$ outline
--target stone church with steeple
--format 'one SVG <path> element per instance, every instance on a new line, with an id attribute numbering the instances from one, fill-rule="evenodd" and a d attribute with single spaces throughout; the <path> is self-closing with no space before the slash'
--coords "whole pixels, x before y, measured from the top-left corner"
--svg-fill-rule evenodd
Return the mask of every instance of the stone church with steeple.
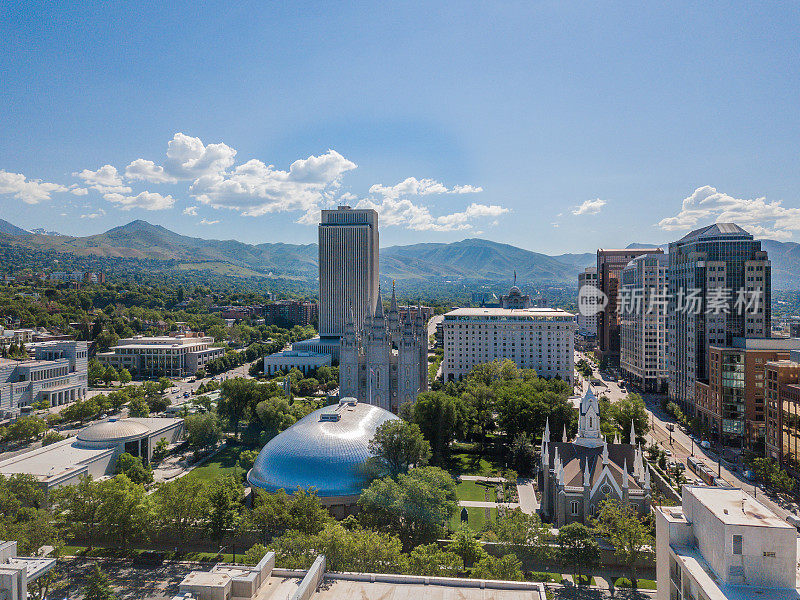
<path id="1" fill-rule="evenodd" d="M 352 315 L 348 319 L 340 344 L 340 397 L 355 397 L 360 402 L 372 404 L 398 414 L 401 404 L 415 401 L 418 394 L 428 390 L 428 365 L 427 360 L 428 346 L 427 325 L 421 311 L 415 311 L 413 307 L 401 314 L 398 308 L 395 291 L 393 286 L 390 308 L 384 313 L 379 287 L 377 302 L 360 327 L 356 329 Z"/>
<path id="2" fill-rule="evenodd" d="M 635 507 L 642 516 L 648 512 L 651 498 L 650 473 L 645 461 L 642 447 L 636 443 L 636 435 L 632 424 L 628 443 L 621 443 L 618 434 L 611 443 L 602 436 L 600 429 L 599 401 L 590 388 L 581 399 L 578 433 L 576 439 L 568 441 L 565 427 L 560 442 L 551 440 L 551 433 L 548 419 L 542 439 L 541 464 L 538 480 L 542 500 L 541 515 L 556 527 L 561 527 L 574 521 L 590 525 L 590 519 L 598 514 L 603 500 L 613 499 Z"/>

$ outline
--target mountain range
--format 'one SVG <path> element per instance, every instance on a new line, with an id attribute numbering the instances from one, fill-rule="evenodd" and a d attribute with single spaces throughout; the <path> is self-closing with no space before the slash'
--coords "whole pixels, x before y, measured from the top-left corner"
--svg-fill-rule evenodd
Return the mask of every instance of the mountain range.
<path id="1" fill-rule="evenodd" d="M 315 280 L 318 274 L 316 244 L 297 245 L 280 243 L 248 244 L 232 240 L 212 240 L 181 235 L 160 226 L 137 220 L 96 235 L 81 237 L 61 235 L 54 232 L 33 233 L 0 219 L 0 242 L 14 247 L 18 250 L 50 250 L 77 256 L 95 256 L 107 258 L 153 259 L 159 261 L 177 261 L 178 268 L 206 270 L 223 274 L 303 280 Z M 393 279 L 399 282 L 431 282 L 458 281 L 492 284 L 510 282 L 515 271 L 519 282 L 537 285 L 577 285 L 577 272 L 596 263 L 596 253 L 572 253 L 553 256 L 483 239 L 467 239 L 453 243 L 426 243 L 382 248 L 380 254 L 380 269 L 382 281 Z M 768 251 L 773 267 L 773 286 L 777 289 L 800 289 L 800 243 L 762 240 L 763 247 Z M 627 247 L 657 247 L 648 243 L 635 243 Z"/>

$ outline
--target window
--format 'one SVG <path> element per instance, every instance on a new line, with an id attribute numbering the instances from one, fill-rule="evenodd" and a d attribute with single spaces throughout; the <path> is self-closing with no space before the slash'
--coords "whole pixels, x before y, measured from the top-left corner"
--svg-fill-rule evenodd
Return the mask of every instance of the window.
<path id="1" fill-rule="evenodd" d="M 733 555 L 742 555 L 742 535 L 733 535 Z"/>
<path id="2" fill-rule="evenodd" d="M 571 513 L 572 515 L 576 515 L 578 514 L 578 510 L 579 504 L 577 501 L 572 501 L 571 504 Z"/>

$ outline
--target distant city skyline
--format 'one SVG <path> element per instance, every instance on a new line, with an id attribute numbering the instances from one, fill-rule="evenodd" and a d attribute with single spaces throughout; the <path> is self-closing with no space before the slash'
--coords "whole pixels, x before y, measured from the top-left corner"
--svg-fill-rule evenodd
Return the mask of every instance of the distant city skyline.
<path id="1" fill-rule="evenodd" d="M 588 251 L 636 242 L 661 243 L 718 220 L 738 223 L 759 238 L 800 241 L 800 135 L 797 35 L 800 16 L 791 6 L 588 6 L 580 4 L 472 6 L 408 3 L 386 14 L 371 5 L 270 7 L 255 3 L 197 9 L 187 3 L 145 7 L 66 2 L 40 9 L 8 4 L 0 19 L 0 68 L 4 80 L 0 106 L 0 217 L 22 227 L 86 236 L 141 218 L 185 235 L 250 242 L 314 243 L 320 210 L 345 204 L 379 211 L 384 245 L 455 241 L 475 236 L 549 254 Z"/>

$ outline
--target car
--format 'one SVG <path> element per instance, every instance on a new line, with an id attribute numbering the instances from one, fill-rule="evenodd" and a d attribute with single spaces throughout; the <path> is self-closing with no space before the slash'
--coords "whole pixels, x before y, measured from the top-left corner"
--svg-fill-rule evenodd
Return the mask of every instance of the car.
<path id="1" fill-rule="evenodd" d="M 670 457 L 672 456 L 672 454 L 671 450 L 667 448 L 667 449 L 664 450 L 665 456 Z"/>
<path id="2" fill-rule="evenodd" d="M 755 477 L 754 472 L 748 469 L 745 469 L 742 474 L 742 477 L 748 481 L 752 481 Z"/>
<path id="3" fill-rule="evenodd" d="M 705 449 L 710 449 L 711 446 L 709 441 L 705 440 L 702 440 L 700 443 L 701 447 Z"/>
<path id="4" fill-rule="evenodd" d="M 189 391 L 185 391 L 183 395 L 184 398 L 188 398 L 190 397 L 190 393 Z"/>

